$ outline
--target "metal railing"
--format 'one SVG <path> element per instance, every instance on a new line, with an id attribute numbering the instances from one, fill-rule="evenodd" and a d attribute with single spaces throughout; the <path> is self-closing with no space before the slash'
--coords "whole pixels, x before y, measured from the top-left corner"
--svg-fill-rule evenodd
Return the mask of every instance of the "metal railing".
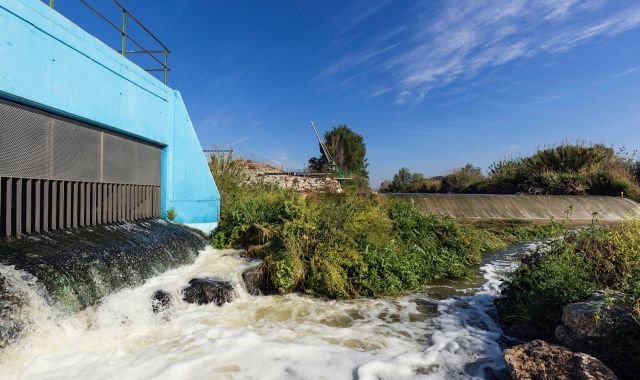
<path id="1" fill-rule="evenodd" d="M 146 72 L 163 72 L 163 82 L 168 85 L 168 73 L 170 69 L 168 65 L 168 55 L 170 51 L 166 45 L 156 36 L 137 18 L 117 0 L 111 0 L 121 11 L 122 17 L 120 27 L 115 23 L 105 16 L 85 0 L 79 0 L 82 4 L 93 12 L 108 24 L 119 32 L 121 36 L 121 45 L 120 49 L 114 49 L 120 53 L 124 58 L 128 54 L 146 54 L 159 64 L 159 67 L 143 68 Z M 130 19 L 134 22 L 150 37 L 158 44 L 159 48 L 153 49 L 147 49 L 139 42 L 127 33 L 127 23 Z M 127 43 L 128 41 L 135 45 L 136 50 L 127 50 Z M 49 0 L 49 7 L 54 8 L 54 0 Z"/>

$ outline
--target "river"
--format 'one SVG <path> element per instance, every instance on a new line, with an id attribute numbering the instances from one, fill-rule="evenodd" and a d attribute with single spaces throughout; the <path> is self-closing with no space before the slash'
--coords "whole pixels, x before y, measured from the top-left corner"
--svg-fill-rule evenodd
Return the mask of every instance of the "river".
<path id="1" fill-rule="evenodd" d="M 330 379 L 499 378 L 505 375 L 501 354 L 502 331 L 495 321 L 493 303 L 503 276 L 514 269 L 520 256 L 535 249 L 536 244 L 526 243 L 488 256 L 478 269 L 476 278 L 466 281 L 440 283 L 403 297 L 344 301 L 329 301 L 293 294 L 282 296 L 251 296 L 243 289 L 241 272 L 254 264 L 242 259 L 237 251 L 204 249 L 192 264 L 182 266 L 146 280 L 141 286 L 123 289 L 104 298 L 96 305 L 74 313 L 60 311 L 48 304 L 33 277 L 9 267 L 0 267 L 1 274 L 29 300 L 24 315 L 30 326 L 23 338 L 0 351 L 0 378 L 41 379 Z M 203 275 L 217 277 L 235 282 L 238 299 L 222 306 L 188 304 L 180 301 L 180 292 L 190 279 Z M 151 295 L 161 288 L 174 296 L 174 307 L 166 314 L 154 314 L 151 309 Z"/>

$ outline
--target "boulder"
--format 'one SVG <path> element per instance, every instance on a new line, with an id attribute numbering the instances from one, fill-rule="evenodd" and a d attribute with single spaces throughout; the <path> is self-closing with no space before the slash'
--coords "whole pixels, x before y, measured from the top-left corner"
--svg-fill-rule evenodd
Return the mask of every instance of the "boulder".
<path id="1" fill-rule="evenodd" d="M 276 294 L 277 291 L 270 281 L 266 270 L 266 266 L 262 264 L 252 268 L 248 269 L 243 272 L 242 275 L 243 280 L 248 293 L 254 295 L 265 295 Z"/>
<path id="2" fill-rule="evenodd" d="M 228 281 L 207 277 L 203 278 L 195 278 L 189 281 L 189 285 L 182 290 L 183 298 L 184 302 L 202 304 L 214 303 L 219 306 L 225 303 L 231 302 L 235 298 L 236 294 L 235 290 L 232 284 Z"/>
<path id="3" fill-rule="evenodd" d="M 152 309 L 154 314 L 163 313 L 169 311 L 171 307 L 173 302 L 173 298 L 168 292 L 161 290 L 157 290 L 152 296 Z"/>
<path id="4" fill-rule="evenodd" d="M 623 295 L 619 293 L 607 293 L 600 292 L 595 294 L 586 301 L 566 305 L 563 309 L 562 322 L 576 337 L 584 341 L 588 341 L 594 338 L 600 338 L 613 330 L 618 322 L 622 320 L 624 315 L 628 313 L 625 309 L 622 301 Z"/>
<path id="5" fill-rule="evenodd" d="M 504 350 L 504 358 L 509 372 L 513 380 L 537 379 L 544 380 L 548 379 L 602 380 L 618 379 L 616 375 L 598 359 L 586 354 L 573 352 L 563 347 L 550 344 L 541 340 L 536 340 Z"/>

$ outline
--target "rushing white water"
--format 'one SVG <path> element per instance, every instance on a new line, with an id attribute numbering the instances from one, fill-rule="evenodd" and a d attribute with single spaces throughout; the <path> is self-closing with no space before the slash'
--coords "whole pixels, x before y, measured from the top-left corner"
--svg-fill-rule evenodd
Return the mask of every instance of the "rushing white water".
<path id="1" fill-rule="evenodd" d="M 502 332 L 493 318 L 493 304 L 503 274 L 513 269 L 516 255 L 536 247 L 532 244 L 507 251 L 488 259 L 480 269 L 478 280 L 461 283 L 453 282 L 432 286 L 419 293 L 399 298 L 326 301 L 298 295 L 255 297 L 243 291 L 241 272 L 252 264 L 239 257 L 237 252 L 207 249 L 200 254 L 194 264 L 171 270 L 149 280 L 141 286 L 123 290 L 107 297 L 98 305 L 73 315 L 57 313 L 52 309 L 43 310 L 43 302 L 31 302 L 32 316 L 37 316 L 28 335 L 0 352 L 0 378 L 49 379 L 208 379 L 212 378 L 263 379 L 328 379 L 483 378 L 488 368 L 498 373 L 503 367 L 499 342 Z M 222 306 L 186 304 L 180 300 L 180 291 L 190 279 L 199 276 L 212 276 L 229 280 L 236 284 L 239 296 L 234 302 Z M 160 288 L 174 295 L 174 305 L 170 316 L 154 315 L 151 309 L 151 295 Z"/>

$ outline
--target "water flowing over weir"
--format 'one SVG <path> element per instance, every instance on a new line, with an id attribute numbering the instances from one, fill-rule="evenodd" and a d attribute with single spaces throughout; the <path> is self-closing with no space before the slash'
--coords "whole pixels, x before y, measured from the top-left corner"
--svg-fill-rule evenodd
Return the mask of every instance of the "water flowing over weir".
<path id="1" fill-rule="evenodd" d="M 120 289 L 140 285 L 147 279 L 176 266 L 191 263 L 206 244 L 205 236 L 194 230 L 157 220 L 81 229 L 26 237 L 13 241 L 0 241 L 0 348 L 25 333 L 24 329 L 34 327 L 29 325 L 34 316 L 24 314 L 37 294 L 40 306 L 49 305 L 62 312 L 76 312 L 94 304 L 107 295 Z"/>
<path id="2" fill-rule="evenodd" d="M 565 220 L 569 211 L 571 223 L 577 225 L 591 223 L 595 216 L 600 223 L 620 223 L 630 219 L 640 217 L 640 204 L 627 198 L 606 196 L 543 195 L 510 195 L 488 194 L 427 194 L 399 193 L 388 196 L 407 199 L 426 213 L 444 215 L 472 220 L 526 220 L 536 222 L 547 222 L 552 219 L 559 220 Z"/>
<path id="3" fill-rule="evenodd" d="M 82 379 L 142 378 L 165 379 L 188 378 L 289 379 L 370 379 L 503 377 L 505 373 L 501 357 L 502 331 L 495 321 L 493 303 L 503 274 L 513 270 L 519 257 L 536 248 L 536 244 L 522 244 L 487 257 L 478 270 L 476 278 L 466 281 L 448 281 L 427 287 L 421 291 L 403 297 L 344 301 L 330 301 L 294 294 L 283 296 L 251 296 L 244 289 L 241 272 L 257 264 L 242 259 L 237 251 L 204 249 L 193 262 L 152 277 L 141 284 L 123 288 L 79 312 L 61 313 L 50 307 L 37 290 L 31 291 L 31 280 L 27 275 L 19 281 L 30 304 L 25 311 L 34 321 L 33 328 L 19 341 L 0 351 L 0 378 L 51 379 L 61 378 Z M 224 306 L 189 304 L 181 301 L 181 291 L 191 278 L 210 275 L 233 283 L 239 297 Z M 173 305 L 166 316 L 153 315 L 150 298 L 159 289 L 173 295 Z M 14 277 L 23 272 L 12 269 Z"/>

